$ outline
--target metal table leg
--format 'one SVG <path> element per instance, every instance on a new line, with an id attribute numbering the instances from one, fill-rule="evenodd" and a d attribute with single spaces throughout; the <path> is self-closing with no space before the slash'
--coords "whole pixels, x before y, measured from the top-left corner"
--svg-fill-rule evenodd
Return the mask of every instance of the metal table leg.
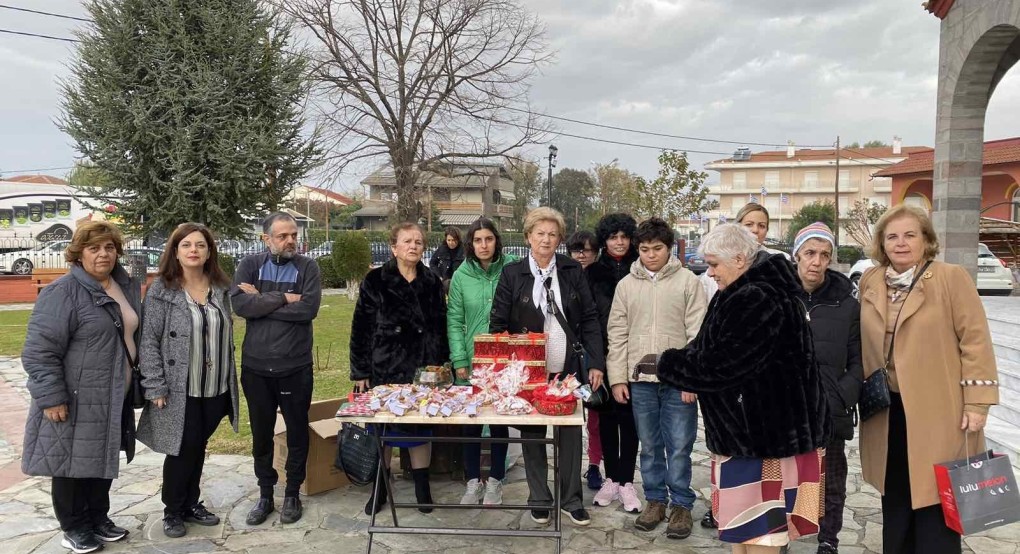
<path id="1" fill-rule="evenodd" d="M 553 424 L 553 469 L 554 477 L 553 481 L 554 493 L 554 530 L 557 534 L 555 541 L 555 553 L 560 554 L 562 542 L 561 507 L 560 487 L 562 480 L 560 473 L 559 455 L 560 441 L 560 427 Z"/>

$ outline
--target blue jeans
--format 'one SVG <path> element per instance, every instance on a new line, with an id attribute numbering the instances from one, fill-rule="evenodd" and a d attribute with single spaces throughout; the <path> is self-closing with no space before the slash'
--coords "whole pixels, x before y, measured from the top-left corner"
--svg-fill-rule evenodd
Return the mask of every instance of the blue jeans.
<path id="1" fill-rule="evenodd" d="M 680 390 L 663 384 L 639 382 L 631 384 L 631 403 L 641 447 L 640 456 L 640 468 L 646 500 L 692 509 L 695 501 L 695 494 L 691 488 L 692 468 L 691 454 L 696 437 L 698 412 L 697 403 L 683 403 Z"/>

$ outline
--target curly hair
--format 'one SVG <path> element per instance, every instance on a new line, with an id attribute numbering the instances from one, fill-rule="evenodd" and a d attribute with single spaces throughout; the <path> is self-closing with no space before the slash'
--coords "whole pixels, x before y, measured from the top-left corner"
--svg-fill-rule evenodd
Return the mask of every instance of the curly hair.
<path id="1" fill-rule="evenodd" d="M 70 264 L 81 263 L 82 254 L 85 249 L 91 246 L 101 245 L 109 241 L 113 241 L 118 258 L 124 255 L 124 240 L 120 229 L 115 225 L 107 221 L 89 221 L 77 226 L 71 241 L 66 248 L 64 255 L 65 260 Z"/>
<path id="2" fill-rule="evenodd" d="M 596 226 L 595 232 L 597 241 L 597 248 L 601 250 L 605 247 L 607 239 L 619 232 L 623 232 L 628 238 L 632 239 L 637 229 L 637 222 L 631 215 L 624 213 L 614 213 L 605 215 L 601 218 Z"/>

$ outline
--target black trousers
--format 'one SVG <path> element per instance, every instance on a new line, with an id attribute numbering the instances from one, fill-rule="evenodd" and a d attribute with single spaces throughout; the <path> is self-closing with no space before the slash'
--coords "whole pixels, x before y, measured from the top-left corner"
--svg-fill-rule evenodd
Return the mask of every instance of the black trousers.
<path id="1" fill-rule="evenodd" d="M 883 526 L 883 552 L 887 554 L 960 554 L 962 550 L 961 536 L 945 525 L 941 503 L 915 510 L 912 505 L 908 459 L 906 419 L 901 396 L 893 392 L 889 415 L 889 428 L 885 494 L 882 498 Z M 934 478 L 933 474 L 927 478 Z"/>
<path id="2" fill-rule="evenodd" d="M 113 480 L 97 478 L 81 478 L 53 477 L 51 484 L 51 495 L 54 511 L 62 530 L 66 532 L 82 528 L 90 528 L 106 521 L 110 507 L 110 491 Z"/>
<path id="3" fill-rule="evenodd" d="M 271 498 L 278 479 L 277 471 L 273 467 L 273 441 L 277 408 L 281 410 L 287 429 L 287 439 L 288 457 L 285 465 L 286 477 L 285 496 L 297 498 L 301 484 L 305 481 L 309 439 L 308 428 L 308 413 L 311 401 L 313 385 L 312 367 L 308 366 L 292 374 L 278 378 L 256 375 L 249 371 L 242 369 L 241 383 L 247 402 L 252 433 L 254 468 L 262 498 Z"/>
<path id="4" fill-rule="evenodd" d="M 624 484 L 633 483 L 635 474 L 639 446 L 639 442 L 632 408 L 629 404 L 621 405 L 611 398 L 609 406 L 599 412 L 599 437 L 601 441 L 603 460 L 607 478 L 618 484 Z"/>
<path id="5" fill-rule="evenodd" d="M 166 456 L 163 467 L 162 500 L 165 506 L 164 515 L 178 515 L 183 517 L 186 511 L 198 504 L 200 495 L 200 484 L 208 441 L 230 409 L 232 404 L 228 393 L 210 398 L 186 397 L 184 427 L 179 451 L 177 456 Z"/>
<path id="6" fill-rule="evenodd" d="M 843 514 L 846 496 L 846 486 L 848 470 L 845 446 L 845 441 L 841 439 L 832 439 L 826 447 L 825 466 L 825 483 L 824 512 L 820 521 L 818 537 L 819 542 L 825 542 L 838 547 L 838 535 L 842 528 L 843 522 Z"/>

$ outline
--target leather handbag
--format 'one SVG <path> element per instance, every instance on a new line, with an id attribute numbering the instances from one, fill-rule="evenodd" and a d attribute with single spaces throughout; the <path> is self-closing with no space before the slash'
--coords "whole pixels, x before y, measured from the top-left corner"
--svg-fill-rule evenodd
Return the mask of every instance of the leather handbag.
<path id="1" fill-rule="evenodd" d="M 584 385 L 590 385 L 588 362 L 588 354 L 583 344 L 574 334 L 572 329 L 565 318 L 555 299 L 555 295 L 551 289 L 551 278 L 547 278 L 544 284 L 549 302 L 549 309 L 555 316 L 566 336 L 570 348 L 568 355 L 574 356 L 578 369 L 578 380 Z M 593 388 L 592 393 L 587 400 L 583 401 L 583 405 L 590 409 L 599 410 L 609 406 L 610 393 L 604 379 L 598 388 Z"/>
<path id="2" fill-rule="evenodd" d="M 889 408 L 891 401 L 889 382 L 888 367 L 892 360 L 899 317 L 902 312 L 902 305 L 900 310 L 897 314 L 884 366 L 877 369 L 863 381 L 861 396 L 858 405 L 858 414 L 861 421 L 865 421 L 877 414 Z M 911 292 L 919 279 L 931 264 L 929 260 L 914 277 L 903 301 L 904 306 Z"/>
<path id="3" fill-rule="evenodd" d="M 338 446 L 336 458 L 334 465 L 345 473 L 350 482 L 358 486 L 362 486 L 374 483 L 378 472 L 379 460 L 378 439 L 369 433 L 365 428 L 353 423 L 344 422 L 338 440 Z"/>

